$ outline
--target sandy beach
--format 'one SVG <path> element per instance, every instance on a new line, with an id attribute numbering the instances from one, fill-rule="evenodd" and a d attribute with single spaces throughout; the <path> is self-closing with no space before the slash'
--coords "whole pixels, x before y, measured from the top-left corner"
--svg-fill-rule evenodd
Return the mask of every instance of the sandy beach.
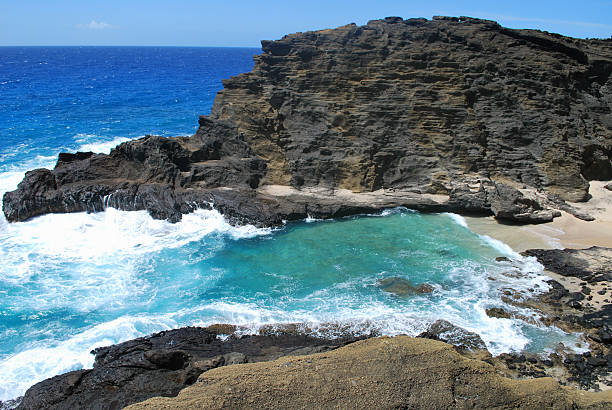
<path id="1" fill-rule="evenodd" d="M 504 242 L 518 252 L 536 248 L 549 249 L 560 249 L 564 248 L 583 249 L 596 246 L 612 248 L 612 191 L 606 190 L 605 185 L 610 182 L 591 181 L 589 193 L 593 196 L 588 202 L 570 204 L 581 212 L 595 217 L 594 221 L 583 221 L 563 211 L 561 217 L 555 218 L 553 222 L 537 225 L 510 225 L 498 223 L 493 217 L 465 217 L 470 230 L 482 235 L 486 235 Z M 587 285 L 591 288 L 591 300 L 585 302 L 587 307 L 598 309 L 610 301 L 608 292 L 604 295 L 597 293 L 609 287 L 606 281 Z M 546 271 L 547 275 L 560 283 L 571 292 L 580 292 L 585 284 L 582 280 L 572 277 L 566 277 L 550 271 Z"/>
<path id="2" fill-rule="evenodd" d="M 570 204 L 579 211 L 594 217 L 595 221 L 583 221 L 563 211 L 561 217 L 555 218 L 553 222 L 536 225 L 526 225 L 522 226 L 501 224 L 492 217 L 465 217 L 469 227 L 474 232 L 492 237 L 506 243 L 518 252 L 534 248 L 543 248 L 547 249 L 562 248 L 583 249 L 593 246 L 612 247 L 612 191 L 606 190 L 605 185 L 610 181 L 591 181 L 589 191 L 592 197 L 588 202 Z"/>

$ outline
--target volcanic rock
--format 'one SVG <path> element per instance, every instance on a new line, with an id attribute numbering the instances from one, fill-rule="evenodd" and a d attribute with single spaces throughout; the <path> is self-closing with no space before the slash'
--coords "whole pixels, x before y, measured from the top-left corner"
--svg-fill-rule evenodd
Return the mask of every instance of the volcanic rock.
<path id="1" fill-rule="evenodd" d="M 594 246 L 587 249 L 529 249 L 522 253 L 526 256 L 534 256 L 548 270 L 563 276 L 570 276 L 578 278 L 589 283 L 593 283 L 603 281 L 612 281 L 612 249 L 603 247 Z"/>
<path id="2" fill-rule="evenodd" d="M 409 296 L 419 294 L 426 294 L 434 292 L 434 287 L 428 283 L 424 283 L 417 286 L 413 285 L 409 280 L 399 277 L 391 277 L 382 279 L 377 282 L 377 286 L 381 289 L 386 292 L 392 293 L 398 296 Z"/>
<path id="3" fill-rule="evenodd" d="M 287 354 L 296 355 L 328 351 L 357 339 L 343 339 L 325 340 L 301 334 L 278 334 L 274 336 L 258 336 L 230 337 L 225 340 L 219 339 L 213 329 L 190 327 L 166 331 L 107 347 L 94 349 L 95 361 L 93 369 L 74 371 L 47 379 L 31 387 L 23 397 L 19 409 L 117 409 L 156 396 L 174 396 L 183 388 L 195 382 L 201 373 L 220 366 L 277 359 Z"/>
<path id="4" fill-rule="evenodd" d="M 41 214 L 56 212 L 99 211 L 108 206 L 126 210 L 146 209 L 153 217 L 175 221 L 198 207 L 216 207 L 235 223 L 250 222 L 268 225 L 317 213 L 318 217 L 329 217 L 400 205 L 422 210 L 491 213 L 501 220 L 524 223 L 550 222 L 564 201 L 587 201 L 589 180 L 612 180 L 612 40 L 575 39 L 540 31 L 507 29 L 492 21 L 463 17 L 404 20 L 395 16 L 360 26 L 352 24 L 335 29 L 292 34 L 275 41 L 262 41 L 263 54 L 256 56 L 254 70 L 224 81 L 224 88 L 217 96 L 210 116 L 200 118 L 200 127 L 193 137 L 166 138 L 151 136 L 121 144 L 108 155 L 87 153 L 61 154 L 55 169 L 28 172 L 16 191 L 5 193 L 2 207 L 8 221 L 22 221 Z M 312 195 L 312 189 L 327 190 L 328 195 Z"/>
<path id="5" fill-rule="evenodd" d="M 467 330 L 453 324 L 445 320 L 440 319 L 431 324 L 425 332 L 421 333 L 418 337 L 438 340 L 452 345 L 459 350 L 468 351 L 487 351 L 486 345 L 480 336 L 476 333 Z"/>
<path id="6" fill-rule="evenodd" d="M 482 361 L 468 358 L 456 352 L 451 346 L 437 341 L 399 336 L 392 338 L 376 338 L 358 342 L 330 352 L 302 357 L 286 357 L 272 362 L 256 363 L 214 369 L 201 375 L 197 382 L 185 389 L 176 397 L 168 398 L 158 397 L 133 405 L 128 409 L 245 408 L 399 408 L 424 409 L 475 408 L 574 409 L 581 408 L 604 409 L 612 405 L 611 391 L 599 393 L 579 392 L 563 386 L 550 377 L 530 380 L 513 380 L 499 374 L 493 366 Z"/>

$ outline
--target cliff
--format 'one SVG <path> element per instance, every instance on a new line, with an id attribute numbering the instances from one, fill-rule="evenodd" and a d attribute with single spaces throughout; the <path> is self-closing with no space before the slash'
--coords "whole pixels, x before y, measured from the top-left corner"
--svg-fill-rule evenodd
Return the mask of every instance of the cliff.
<path id="1" fill-rule="evenodd" d="M 210 116 L 201 118 L 198 131 L 193 137 L 165 138 L 152 136 L 122 144 L 107 155 L 86 153 L 61 154 L 55 169 L 30 171 L 15 191 L 4 195 L 3 210 L 9 221 L 21 221 L 43 213 L 56 212 L 95 211 L 111 206 L 126 210 L 147 209 L 153 217 L 179 220 L 182 214 L 212 203 L 233 220 L 269 224 L 308 215 L 330 217 L 402 205 L 422 210 L 491 213 L 500 219 L 523 222 L 548 222 L 557 214 L 554 209 L 571 209 L 564 201 L 588 201 L 588 180 L 612 180 L 612 40 L 580 40 L 540 31 L 507 29 L 491 21 L 468 18 L 437 17 L 432 20 L 390 17 L 359 26 L 353 24 L 335 29 L 293 34 L 276 41 L 262 41 L 263 54 L 256 56 L 254 70 L 224 81 L 224 88 L 217 96 Z"/>

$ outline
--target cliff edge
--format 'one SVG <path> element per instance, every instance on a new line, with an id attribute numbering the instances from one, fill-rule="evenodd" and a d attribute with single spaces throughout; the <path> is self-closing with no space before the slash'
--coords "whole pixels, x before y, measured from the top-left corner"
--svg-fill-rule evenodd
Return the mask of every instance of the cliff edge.
<path id="1" fill-rule="evenodd" d="M 557 214 L 556 209 L 572 209 L 564 201 L 588 201 L 588 180 L 612 180 L 612 41 L 575 39 L 540 31 L 507 29 L 492 21 L 463 17 L 435 17 L 431 20 L 391 17 L 359 26 L 352 24 L 334 29 L 292 34 L 279 40 L 262 42 L 263 54 L 256 56 L 254 70 L 223 81 L 224 89 L 218 93 L 210 116 L 201 117 L 198 132 L 192 137 L 167 138 L 151 136 L 121 144 L 108 155 L 87 153 L 61 154 L 54 169 L 29 171 L 17 190 L 5 194 L 2 207 L 8 221 L 22 221 L 47 212 L 99 211 L 109 206 L 127 210 L 147 209 L 153 217 L 174 220 L 198 207 L 216 207 L 233 220 L 267 225 L 307 216 L 331 217 L 401 205 L 423 210 L 492 213 L 499 219 L 530 223 L 551 221 Z"/>

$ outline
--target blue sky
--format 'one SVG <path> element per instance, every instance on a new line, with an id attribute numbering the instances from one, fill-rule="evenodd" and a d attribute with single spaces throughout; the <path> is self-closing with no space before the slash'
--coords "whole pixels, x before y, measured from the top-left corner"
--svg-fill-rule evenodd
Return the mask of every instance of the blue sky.
<path id="1" fill-rule="evenodd" d="M 80 0 L 0 0 L 0 45 L 164 45 L 187 46 L 259 46 L 261 39 L 276 39 L 287 33 L 335 27 L 349 23 L 365 24 L 368 20 L 387 16 L 416 17 L 430 18 L 434 15 L 464 15 L 496 20 L 505 26 L 515 28 L 535 28 L 577 37 L 592 37 L 609 38 L 612 34 L 612 0 L 503 1 L 428 1 L 346 0 L 268 1 L 252 1 L 140 0 L 108 0 L 102 1 Z"/>

